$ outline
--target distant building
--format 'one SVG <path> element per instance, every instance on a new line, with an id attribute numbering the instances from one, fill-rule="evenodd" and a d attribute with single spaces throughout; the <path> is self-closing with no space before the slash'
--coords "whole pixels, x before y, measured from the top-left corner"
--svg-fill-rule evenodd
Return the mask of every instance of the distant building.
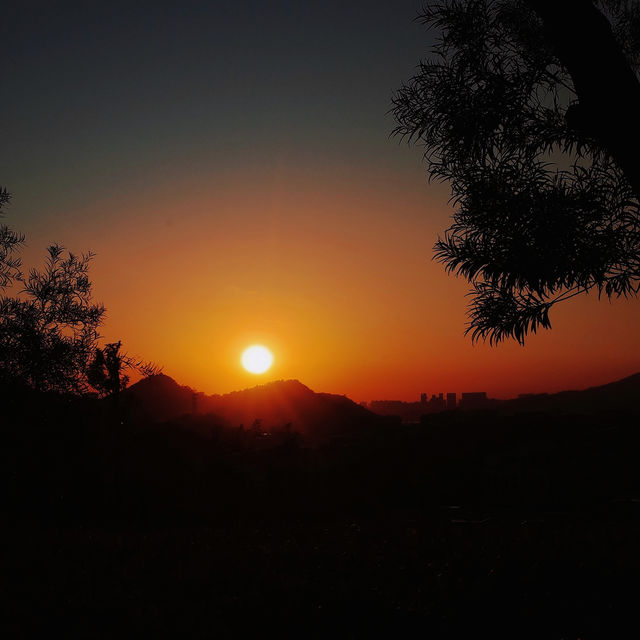
<path id="1" fill-rule="evenodd" d="M 459 407 L 462 409 L 470 410 L 485 409 L 489 407 L 489 401 L 486 392 L 462 392 Z"/>
<path id="2" fill-rule="evenodd" d="M 481 410 L 494 409 L 498 401 L 489 399 L 486 392 L 463 392 L 458 401 L 458 394 L 449 392 L 445 393 L 432 394 L 430 399 L 426 393 L 420 393 L 420 401 L 410 402 L 395 400 L 374 400 L 368 403 L 360 403 L 376 414 L 390 416 L 397 416 L 405 423 L 418 423 L 423 416 L 450 410 L 460 409 L 465 410 Z"/>
<path id="3" fill-rule="evenodd" d="M 429 406 L 430 412 L 438 412 L 446 410 L 446 405 L 443 393 L 441 393 L 436 397 L 435 393 L 432 397 L 429 402 Z"/>

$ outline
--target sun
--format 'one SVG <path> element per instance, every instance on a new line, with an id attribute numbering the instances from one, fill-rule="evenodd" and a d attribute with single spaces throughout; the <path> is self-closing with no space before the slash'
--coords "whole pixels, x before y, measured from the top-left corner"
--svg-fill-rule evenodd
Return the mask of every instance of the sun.
<path id="1" fill-rule="evenodd" d="M 252 345 L 245 349 L 242 354 L 241 361 L 244 368 L 251 373 L 256 374 L 260 374 L 266 372 L 271 366 L 273 362 L 273 356 L 267 348 L 261 345 Z"/>

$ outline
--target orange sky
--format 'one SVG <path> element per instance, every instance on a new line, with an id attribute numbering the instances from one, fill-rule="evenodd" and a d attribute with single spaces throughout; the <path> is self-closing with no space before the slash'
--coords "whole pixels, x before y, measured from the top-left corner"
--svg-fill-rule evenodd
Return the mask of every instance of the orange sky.
<path id="1" fill-rule="evenodd" d="M 106 340 L 122 339 L 129 353 L 158 362 L 177 381 L 209 393 L 221 393 L 276 379 L 297 378 L 315 390 L 345 394 L 355 400 L 416 399 L 420 393 L 483 390 L 496 397 L 509 397 L 521 392 L 553 391 L 602 383 L 640 371 L 640 301 L 598 301 L 595 296 L 570 301 L 552 313 L 553 330 L 530 338 L 525 348 L 511 342 L 491 348 L 463 337 L 467 286 L 431 260 L 431 248 L 438 233 L 447 226 L 449 212 L 445 188 L 426 185 L 419 162 L 407 175 L 368 169 L 302 171 L 283 164 L 248 181 L 243 173 L 198 175 L 142 192 L 129 192 L 66 213 L 62 227 L 59 219 L 30 238 L 28 254 L 35 259 L 50 237 L 62 238 L 71 250 L 93 249 L 97 254 L 92 270 L 96 298 L 107 304 L 108 316 L 103 332 Z M 238 361 L 243 347 L 260 342 L 274 351 L 275 363 L 268 373 L 258 376 L 245 372 Z"/>
<path id="2" fill-rule="evenodd" d="M 393 93 L 414 74 L 419 60 L 428 54 L 436 34 L 415 20 L 422 0 L 400 0 L 388 3 L 286 0 L 183 3 L 84 3 L 80 11 L 54 3 L 13 3 L 1 44 L 5 100 L 0 102 L 3 146 L 0 156 L 0 183 L 14 195 L 6 222 L 27 235 L 25 266 L 42 265 L 46 245 L 57 241 L 75 252 L 92 250 L 98 254 L 90 270 L 96 297 L 109 309 L 103 332 L 106 341 L 121 340 L 130 354 L 159 363 L 175 380 L 206 392 L 225 392 L 276 379 L 295 377 L 315 390 L 346 394 L 354 400 L 417 399 L 420 393 L 483 390 L 496 397 L 601 384 L 640 371 L 640 302 L 575 299 L 552 311 L 553 330 L 530 338 L 525 349 L 511 342 L 492 349 L 464 338 L 467 284 L 449 276 L 431 258 L 434 241 L 450 224 L 447 186 L 428 184 L 419 151 L 389 137 L 395 123 L 389 112 Z M 267 375 L 253 376 L 239 367 L 241 350 L 255 341 L 272 348 L 276 362 Z"/>

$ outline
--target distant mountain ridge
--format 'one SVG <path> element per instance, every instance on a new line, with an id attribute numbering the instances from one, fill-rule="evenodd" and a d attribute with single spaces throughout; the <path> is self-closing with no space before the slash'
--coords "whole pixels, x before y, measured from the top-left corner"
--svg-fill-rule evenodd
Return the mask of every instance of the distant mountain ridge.
<path id="1" fill-rule="evenodd" d="M 207 395 L 181 385 L 163 373 L 143 379 L 123 392 L 125 406 L 134 417 L 155 421 L 166 421 L 188 414 L 214 414 L 231 426 L 257 427 L 266 430 L 289 425 L 293 430 L 307 433 L 330 429 L 343 432 L 352 427 L 369 426 L 383 423 L 383 419 L 344 396 L 325 393 L 316 393 L 297 380 L 281 380 L 221 395 Z"/>
<path id="2" fill-rule="evenodd" d="M 502 402 L 503 407 L 519 411 L 527 410 L 542 411 L 559 411 L 577 413 L 590 413 L 598 411 L 623 411 L 640 412 L 640 373 L 636 373 L 622 379 L 602 385 L 592 387 L 582 390 L 571 390 L 550 394 L 539 394 L 507 400 Z"/>
<path id="3" fill-rule="evenodd" d="M 180 385 L 169 376 L 160 374 L 143 379 L 130 387 L 123 393 L 123 403 L 129 415 L 136 419 L 160 422 L 174 419 L 187 414 L 214 414 L 222 421 L 230 426 L 256 427 L 267 431 L 287 426 L 302 433 L 335 432 L 345 433 L 351 429 L 388 423 L 389 419 L 372 412 L 341 395 L 315 392 L 297 380 L 282 380 L 220 395 L 208 395 Z M 543 412 L 588 413 L 607 411 L 640 412 L 640 372 L 620 380 L 582 390 L 564 391 L 552 394 L 539 394 L 502 401 L 492 399 L 488 408 L 511 412 Z"/>

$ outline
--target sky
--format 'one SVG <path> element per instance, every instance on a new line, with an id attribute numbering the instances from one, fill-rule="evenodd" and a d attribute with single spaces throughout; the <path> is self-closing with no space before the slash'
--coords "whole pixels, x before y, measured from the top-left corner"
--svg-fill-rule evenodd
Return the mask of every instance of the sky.
<path id="1" fill-rule="evenodd" d="M 419 60 L 428 56 L 433 34 L 414 20 L 422 2 L 296 1 L 86 3 L 21 1 L 5 3 L 0 31 L 1 132 L 0 181 L 14 196 L 5 222 L 26 234 L 25 266 L 42 266 L 46 247 L 56 241 L 75 252 L 94 251 L 91 273 L 95 299 L 105 304 L 104 341 L 122 340 L 127 353 L 156 363 L 179 382 L 208 393 L 223 393 L 278 379 L 295 378 L 317 391 L 345 394 L 355 400 L 418 399 L 420 393 L 487 391 L 493 398 L 603 384 L 640 371 L 640 300 L 598 300 L 596 295 L 575 299 L 551 311 L 553 329 L 531 337 L 526 346 L 474 344 L 464 335 L 467 283 L 448 275 L 432 258 L 432 245 L 451 222 L 448 186 L 429 183 L 420 150 L 392 137 L 391 99 L 395 91 L 414 74 Z M 244 346 L 264 343 L 274 354 L 274 367 L 258 377 L 243 370 L 239 359 Z"/>

